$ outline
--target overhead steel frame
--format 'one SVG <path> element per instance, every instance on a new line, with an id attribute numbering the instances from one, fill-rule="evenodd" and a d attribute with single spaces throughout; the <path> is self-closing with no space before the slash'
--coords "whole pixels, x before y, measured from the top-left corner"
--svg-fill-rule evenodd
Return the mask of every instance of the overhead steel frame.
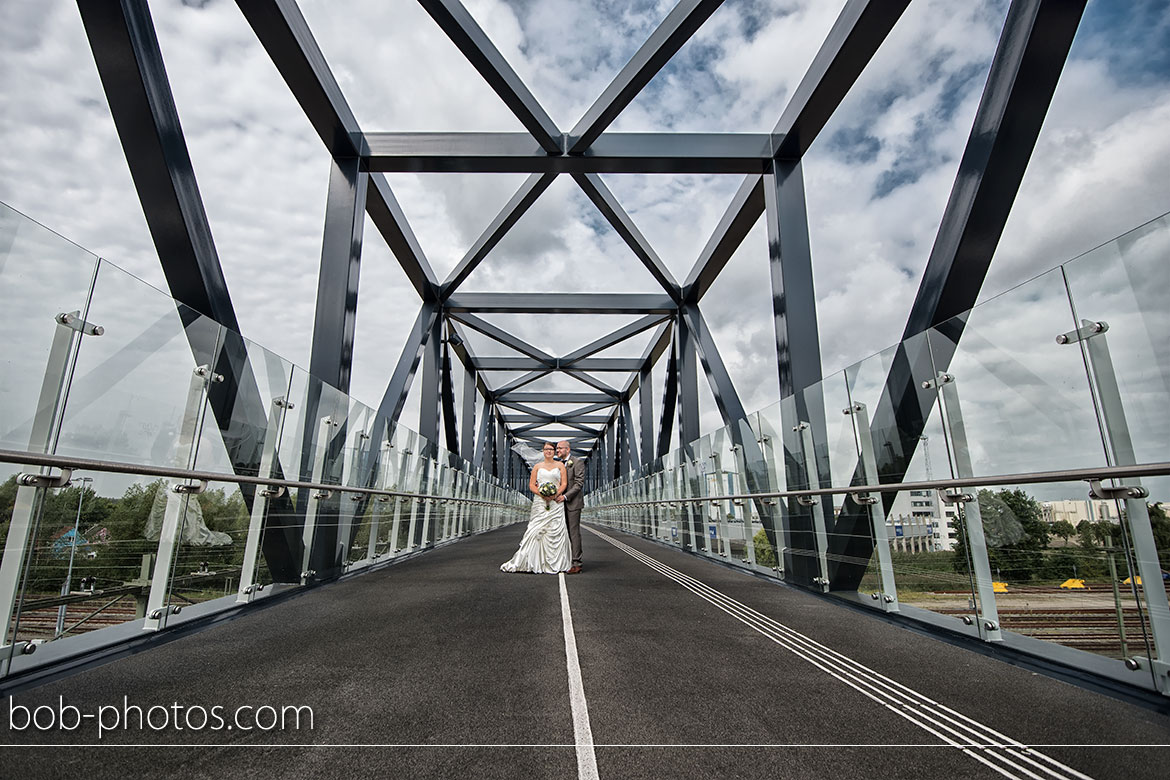
<path id="1" fill-rule="evenodd" d="M 697 356 L 701 361 L 721 414 L 734 431 L 745 412 L 699 309 L 700 301 L 761 214 L 767 218 L 781 397 L 796 396 L 792 422 L 809 422 L 815 443 L 824 442 L 824 412 L 800 393 L 820 380 L 819 346 L 801 159 L 904 11 L 910 0 L 849 0 L 770 134 L 608 133 L 607 127 L 718 7 L 721 0 L 682 0 L 569 133 L 561 132 L 458 0 L 418 1 L 520 121 L 527 133 L 365 133 L 360 129 L 294 0 L 238 0 L 239 7 L 332 156 L 311 362 L 312 374 L 343 391 L 349 388 L 364 216 L 368 215 L 421 298 L 421 307 L 379 406 L 375 431 L 394 427 L 422 362 L 420 434 L 437 443 L 441 417 L 449 450 L 507 480 L 522 472 L 508 448 L 512 441 L 562 437 L 590 448 L 589 481 L 596 486 L 667 453 L 676 426 L 682 447 L 698 438 Z M 955 184 L 904 334 L 909 338 L 974 305 L 1085 6 L 1083 0 L 1013 0 Z M 100 76 L 174 298 L 238 331 L 186 149 L 145 0 L 79 2 Z M 664 294 L 550 295 L 460 293 L 461 285 L 558 175 L 569 174 L 662 288 Z M 747 174 L 684 282 L 677 282 L 598 174 L 623 172 Z M 389 172 L 527 172 L 528 178 L 442 283 L 437 279 L 382 173 Z M 642 313 L 644 317 L 567 356 L 550 356 L 476 315 L 494 313 Z M 897 463 L 880 464 L 883 474 L 905 473 L 928 411 L 910 379 L 921 357 L 902 350 L 872 422 L 875 435 L 893 435 Z M 220 355 L 227 381 L 211 404 L 239 470 L 259 462 L 256 442 L 229 439 L 230 417 L 260 419 L 264 413 L 241 344 Z M 855 587 L 870 552 L 864 511 L 847 503 L 832 534 L 833 587 Z M 593 356 L 653 326 L 659 328 L 640 360 Z M 471 353 L 462 329 L 471 328 L 525 357 L 480 359 Z M 556 371 L 587 384 L 591 392 L 533 392 L 522 388 Z M 656 447 L 651 409 L 652 367 L 669 352 Z M 788 437 L 785 464 L 790 485 L 809 481 L 798 441 Z M 275 572 L 294 557 L 280 534 L 266 534 L 266 556 Z M 464 366 L 462 426 L 457 425 L 450 353 Z M 786 547 L 802 548 L 802 509 L 792 506 Z M 525 375 L 494 389 L 484 376 L 494 371 L 526 371 Z M 592 372 L 630 373 L 623 387 L 611 387 Z M 791 578 L 807 582 L 813 570 L 790 560 Z M 824 446 L 817 446 L 816 477 L 828 477 Z M 532 404 L 575 404 L 578 408 L 555 415 Z M 372 445 L 365 469 L 372 475 L 377 447 Z M 760 507 L 770 536 L 778 524 Z M 639 425 L 630 405 L 637 391 Z"/>

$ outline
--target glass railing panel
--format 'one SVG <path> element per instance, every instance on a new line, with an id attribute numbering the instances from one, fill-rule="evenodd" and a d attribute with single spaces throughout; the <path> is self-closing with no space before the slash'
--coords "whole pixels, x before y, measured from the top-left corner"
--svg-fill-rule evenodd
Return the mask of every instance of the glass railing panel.
<path id="1" fill-rule="evenodd" d="M 299 381 L 301 372 L 298 368 L 294 373 L 293 388 L 303 390 L 298 417 L 297 442 L 289 442 L 293 465 L 300 481 L 341 486 L 344 477 L 349 404 L 348 397 L 335 388 L 310 375 Z M 306 581 L 315 577 L 318 569 L 329 570 L 333 568 L 345 542 L 339 538 L 341 507 L 350 500 L 339 491 L 299 488 L 296 492 L 294 513 L 282 526 L 286 535 L 297 535 L 291 542 L 294 548 L 300 550 L 302 566 L 301 576 Z"/>
<path id="2" fill-rule="evenodd" d="M 203 429 L 196 457 L 196 469 L 203 471 L 285 479 L 287 464 L 280 462 L 281 437 L 294 435 L 297 406 L 290 393 L 294 369 L 292 364 L 256 344 L 226 331 L 215 361 L 216 369 L 226 380 L 210 384 L 211 404 L 226 409 L 224 422 L 209 414 Z M 293 507 L 286 490 L 274 496 L 265 487 L 244 486 L 226 488 L 233 501 L 242 501 L 247 513 L 247 521 L 241 526 L 217 529 L 232 536 L 232 545 L 238 548 L 232 557 L 242 570 L 241 589 L 248 595 L 259 592 L 276 580 L 268 566 L 269 556 L 264 553 L 264 536 L 271 516 L 277 518 L 289 513 Z"/>
<path id="3" fill-rule="evenodd" d="M 707 498 L 720 493 L 718 482 L 717 463 L 718 454 L 713 451 L 713 442 L 714 434 L 709 434 L 691 443 L 690 451 L 692 459 L 691 486 L 693 497 Z M 717 556 L 721 555 L 724 541 L 720 532 L 723 525 L 720 521 L 720 502 L 700 501 L 691 504 L 692 516 L 697 528 L 696 549 L 704 554 Z"/>
<path id="4" fill-rule="evenodd" d="M 74 313 L 78 324 L 86 317 L 90 289 L 98 263 L 95 256 L 0 203 L 0 323 L 8 343 L 19 348 L 5 349 L 0 356 L 0 447 L 16 450 L 48 451 L 49 425 L 41 426 L 34 442 L 34 427 L 43 390 L 49 393 L 41 419 L 48 423 L 53 415 L 55 402 L 69 366 L 70 342 L 77 337 L 87 341 L 101 336 L 82 334 L 58 320 L 59 315 Z M 4 478 L 20 469 L 17 465 L 2 464 Z"/>
<path id="5" fill-rule="evenodd" d="M 57 454 L 189 468 L 193 441 L 190 423 L 201 415 L 205 386 L 210 377 L 196 374 L 200 366 L 212 367 L 222 335 L 220 326 L 105 261 L 97 273 L 88 318 L 105 330 L 101 336 L 82 340 L 64 411 Z"/>
<path id="6" fill-rule="evenodd" d="M 759 445 L 762 461 L 756 465 L 757 479 L 768 486 L 766 492 L 777 492 L 785 489 L 786 481 L 783 457 L 783 438 L 779 433 L 781 429 L 780 404 L 776 403 L 749 417 L 749 423 Z M 787 502 L 781 499 L 770 499 L 765 514 L 770 524 L 758 531 L 753 537 L 756 559 L 759 565 L 777 576 L 782 576 L 787 534 Z"/>
<path id="7" fill-rule="evenodd" d="M 988 488 L 975 491 L 985 535 L 999 626 L 1010 632 L 1115 659 L 1146 657 L 1148 613 L 1143 600 L 1140 575 L 1135 576 L 1130 539 L 1123 538 L 1122 509 L 1116 501 L 1097 501 L 1086 498 L 1085 484 L 1073 482 Z M 955 551 L 956 558 L 966 555 L 966 541 L 961 539 Z"/>
<path id="8" fill-rule="evenodd" d="M 1170 437 L 1170 348 L 1165 334 L 1170 331 L 1170 318 L 1165 303 L 1170 284 L 1166 269 L 1170 254 L 1170 215 L 1165 215 L 1063 265 L 1075 313 L 1075 323 L 1065 336 L 1067 350 L 1079 345 L 1093 382 L 1098 422 L 1110 464 L 1119 465 L 1166 461 L 1166 442 Z M 1142 585 L 1135 591 L 1148 613 L 1148 627 L 1154 657 L 1161 658 L 1162 672 L 1170 661 L 1170 602 L 1167 597 L 1166 537 L 1162 517 L 1149 506 L 1166 497 L 1150 489 L 1166 481 L 1127 479 L 1121 482 L 1137 490 L 1146 489 L 1150 496 L 1124 498 L 1126 537 L 1133 543 L 1132 558 Z"/>
<path id="9" fill-rule="evenodd" d="M 159 541 L 148 539 L 147 529 L 157 493 L 167 491 L 166 480 L 120 475 L 75 472 L 71 486 L 58 490 L 46 490 L 37 531 L 33 538 L 22 585 L 22 592 L 11 626 L 16 641 L 53 642 L 144 618 Z M 15 490 L 10 482 L 0 486 L 0 495 Z"/>
<path id="10" fill-rule="evenodd" d="M 340 484 L 353 487 L 372 487 L 378 445 L 373 434 L 374 410 L 347 396 L 348 405 L 344 449 L 341 457 L 342 469 Z M 338 542 L 343 562 L 348 568 L 360 563 L 368 564 L 369 539 L 374 515 L 374 508 L 368 495 L 354 493 L 343 495 L 338 508 Z"/>
<path id="11" fill-rule="evenodd" d="M 198 603 L 237 594 L 242 572 L 250 514 L 237 484 L 228 482 L 212 482 L 199 494 L 160 498 L 161 491 L 156 494 L 147 528 L 158 522 L 158 515 L 178 509 L 178 532 L 165 607 L 170 613 L 164 623 L 173 623 L 179 613 Z"/>
<path id="12" fill-rule="evenodd" d="M 683 508 L 679 500 L 682 496 L 683 482 L 683 472 L 679 450 L 674 450 L 663 456 L 662 488 L 664 505 L 662 519 L 663 540 L 681 548 L 685 541 L 685 527 L 683 521 Z"/>
<path id="13" fill-rule="evenodd" d="M 853 483 L 924 481 L 948 476 L 947 446 L 936 391 L 921 386 L 935 375 L 924 335 L 874 355 L 846 369 L 853 429 L 859 456 L 852 473 L 835 479 L 847 479 Z M 875 596 L 872 606 L 888 609 L 890 597 L 913 606 L 930 609 L 941 600 L 947 611 L 972 604 L 970 577 L 964 560 L 956 568 L 953 552 L 956 544 L 958 508 L 942 501 L 935 490 L 883 493 L 875 505 L 863 505 L 849 498 L 839 516 L 839 526 L 851 520 L 856 534 L 851 555 L 856 562 L 865 561 L 865 572 L 857 591 Z M 882 547 L 884 543 L 894 587 L 882 575 Z M 893 399 L 900 399 L 903 415 L 892 414 Z"/>
<path id="14" fill-rule="evenodd" d="M 1094 323 L 1103 323 L 1104 328 L 1083 330 L 1078 339 L 1075 333 L 1060 350 L 1075 353 L 1078 342 L 1085 351 L 1094 376 L 1098 402 L 1107 436 L 1113 428 L 1111 455 L 1120 465 L 1130 449 L 1135 463 L 1164 461 L 1170 436 L 1170 344 L 1170 310 L 1165 303 L 1170 295 L 1170 275 L 1166 271 L 1170 258 L 1170 215 L 1165 215 L 1063 265 L 1075 312 L 1074 328 L 1081 329 Z M 1128 433 L 1129 448 L 1120 440 Z M 1062 333 L 1073 330 L 1067 322 Z"/>
<path id="15" fill-rule="evenodd" d="M 388 473 L 391 489 L 398 491 L 413 491 L 415 475 L 412 466 L 416 458 L 415 434 L 406 428 L 398 425 L 393 431 L 390 449 L 391 457 Z M 398 496 L 391 498 L 386 510 L 389 526 L 384 542 L 378 542 L 385 545 L 385 554 L 394 555 L 410 547 L 409 529 L 414 501 L 406 497 Z"/>
<path id="16" fill-rule="evenodd" d="M 794 395 L 780 401 L 780 428 L 778 433 L 783 444 L 785 480 L 788 490 L 820 489 L 830 486 L 829 456 L 824 383 L 817 383 Z M 836 553 L 829 548 L 829 532 L 833 526 L 833 501 L 831 497 L 787 498 L 784 543 L 785 559 L 782 565 L 789 579 L 801 584 L 812 584 L 825 588 L 830 572 L 829 561 Z"/>
<path id="17" fill-rule="evenodd" d="M 851 404 L 862 404 L 871 434 L 878 482 L 883 483 L 926 480 L 947 475 L 947 450 L 937 392 L 922 385 L 933 380 L 935 372 L 926 334 L 920 334 L 861 361 L 845 370 Z"/>
<path id="18" fill-rule="evenodd" d="M 1057 336 L 1068 332 L 1073 321 L 1063 278 L 1058 268 L 991 300 L 927 332 L 936 372 L 947 375 L 938 391 L 944 403 L 954 459 L 970 458 L 970 472 L 960 463 L 955 475 L 962 476 L 1021 473 L 1093 466 L 1103 463 L 1101 440 L 1082 357 L 1077 347 L 1057 343 Z"/>
<path id="19" fill-rule="evenodd" d="M 1043 275 L 927 332 L 936 377 L 932 382 L 944 414 L 951 477 L 966 478 L 980 475 L 1021 473 L 1100 465 L 1103 461 L 1101 442 L 1080 350 L 1058 343 L 1057 336 L 1067 331 L 1072 321 L 1064 280 L 1058 270 Z M 961 509 L 966 549 L 978 610 L 981 636 L 994 640 L 1001 621 L 997 615 L 996 593 L 1005 587 L 994 567 L 998 552 L 1036 543 L 1036 535 L 1023 521 L 1027 513 L 1005 511 L 1002 498 L 984 491 Z M 1014 576 L 1030 578 L 1032 565 L 1012 568 Z M 994 501 L 986 509 L 982 498 Z"/>

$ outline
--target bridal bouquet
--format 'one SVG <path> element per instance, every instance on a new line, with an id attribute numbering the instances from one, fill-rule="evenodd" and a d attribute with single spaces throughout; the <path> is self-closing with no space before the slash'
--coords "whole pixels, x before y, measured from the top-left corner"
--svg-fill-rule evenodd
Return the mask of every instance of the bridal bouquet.
<path id="1" fill-rule="evenodd" d="M 556 495 L 558 491 L 558 486 L 551 482 L 545 482 L 540 484 L 539 488 L 539 492 L 541 496 L 545 497 L 545 508 L 547 512 L 551 507 L 549 499 Z"/>

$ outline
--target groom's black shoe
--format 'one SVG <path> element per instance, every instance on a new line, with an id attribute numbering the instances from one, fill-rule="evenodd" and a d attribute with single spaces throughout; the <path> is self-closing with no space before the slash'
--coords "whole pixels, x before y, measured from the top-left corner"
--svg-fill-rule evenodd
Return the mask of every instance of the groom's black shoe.
<path id="1" fill-rule="evenodd" d="M 574 565 L 566 571 L 566 574 L 576 574 L 582 571 L 582 565 Z"/>

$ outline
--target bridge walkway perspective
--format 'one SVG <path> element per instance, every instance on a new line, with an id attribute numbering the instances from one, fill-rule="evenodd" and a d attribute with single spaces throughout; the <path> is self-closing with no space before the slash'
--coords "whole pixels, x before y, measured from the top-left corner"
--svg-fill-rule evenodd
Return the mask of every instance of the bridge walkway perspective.
<path id="1" fill-rule="evenodd" d="M 820 597 L 609 529 L 586 528 L 584 573 L 570 577 L 499 572 L 519 541 L 523 526 L 511 525 L 376 571 L 343 579 L 164 645 L 13 694 L 0 751 L 6 776 L 258 776 L 559 777 L 888 777 L 1163 778 L 1170 719 L 1164 712 L 1116 700 L 862 613 Z M 41 723 L 64 704 L 83 714 L 76 730 L 17 728 L 21 712 L 35 713 Z M 201 727 L 197 712 L 217 706 L 226 714 L 251 706 L 246 717 Z M 269 729 L 278 709 L 311 707 L 312 716 Z M 159 707 L 171 708 L 165 728 L 141 727 L 134 705 L 161 724 Z"/>

